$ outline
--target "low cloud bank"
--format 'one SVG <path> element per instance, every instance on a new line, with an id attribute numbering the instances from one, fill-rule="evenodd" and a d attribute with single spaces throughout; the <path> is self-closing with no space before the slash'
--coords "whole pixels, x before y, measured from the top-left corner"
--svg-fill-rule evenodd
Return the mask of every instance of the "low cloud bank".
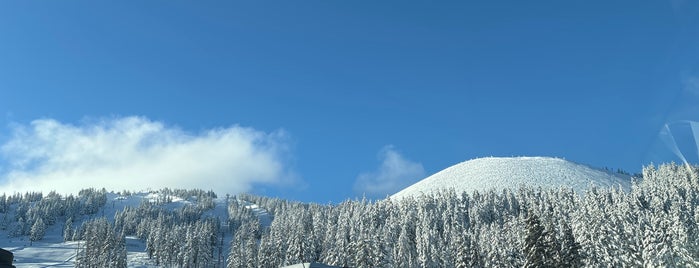
<path id="1" fill-rule="evenodd" d="M 55 190 L 61 193 L 75 193 L 79 190 L 88 187 L 105 188 L 109 190 L 136 190 L 169 188 L 199 188 L 216 192 L 234 194 L 251 190 L 255 184 L 275 185 L 286 184 L 291 177 L 285 162 L 287 138 L 283 131 L 266 133 L 250 128 L 235 126 L 208 130 L 195 134 L 142 117 L 123 117 L 102 120 L 78 125 L 65 124 L 52 119 L 34 120 L 30 124 L 13 126 L 11 137 L 0 148 L 0 152 L 4 161 L 0 176 L 0 189 L 5 192 L 46 191 Z"/>

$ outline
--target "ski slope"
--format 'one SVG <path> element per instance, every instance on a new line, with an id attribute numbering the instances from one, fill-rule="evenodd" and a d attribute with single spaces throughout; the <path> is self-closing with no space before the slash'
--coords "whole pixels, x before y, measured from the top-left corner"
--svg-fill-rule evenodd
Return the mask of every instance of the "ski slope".
<path id="1" fill-rule="evenodd" d="M 0 247 L 14 253 L 14 266 L 19 267 L 75 267 L 74 263 L 81 241 L 63 242 L 62 232 L 63 224 L 59 223 L 47 226 L 46 234 L 42 240 L 30 243 L 28 236 L 8 238 L 7 230 L 0 230 Z M 156 192 L 144 192 L 126 196 L 122 196 L 112 193 L 107 193 L 107 203 L 95 215 L 87 216 L 79 221 L 83 222 L 93 217 L 105 217 L 113 223 L 115 213 L 122 210 L 126 207 L 138 207 L 140 203 L 144 201 L 155 202 L 161 196 Z M 157 267 L 153 261 L 149 259 L 145 251 L 145 243 L 134 236 L 126 236 L 126 242 L 128 267 Z M 227 226 L 228 215 L 225 197 L 214 199 L 215 207 L 204 213 L 204 217 L 219 218 L 223 225 Z M 267 211 L 256 204 L 245 201 L 244 207 L 252 210 L 258 217 L 262 226 L 267 228 L 271 224 L 272 218 Z M 172 202 L 159 205 L 169 209 L 176 209 L 193 202 L 172 196 Z M 229 251 L 228 247 L 232 238 L 231 234 L 224 234 L 225 253 Z"/>
<path id="2" fill-rule="evenodd" d="M 631 177 L 629 176 L 597 169 L 584 165 L 557 158 L 543 157 L 490 157 L 469 160 L 450 167 L 426 178 L 406 188 L 391 196 L 390 199 L 396 199 L 453 189 L 459 192 L 464 192 L 499 190 L 507 188 L 515 189 L 521 186 L 539 187 L 546 188 L 570 187 L 580 194 L 592 184 L 602 187 L 621 187 L 628 190 L 630 187 Z"/>
<path id="3" fill-rule="evenodd" d="M 17 267 L 75 267 L 74 263 L 81 241 L 75 241 L 63 242 L 62 232 L 63 224 L 58 223 L 53 225 L 47 226 L 46 234 L 42 240 L 31 243 L 27 236 L 9 238 L 5 231 L 0 231 L 0 247 L 13 252 L 14 256 L 14 265 Z M 81 222 L 88 220 L 92 217 L 106 217 L 109 221 L 113 221 L 116 212 L 122 210 L 126 207 L 137 207 L 144 199 L 151 201 L 156 199 L 158 194 L 148 193 L 142 193 L 136 194 L 126 197 L 111 193 L 107 193 L 107 203 L 96 214 L 82 219 Z M 127 247 L 127 261 L 130 267 L 156 267 L 147 257 L 145 250 L 145 243 L 134 237 L 126 237 Z M 173 208 L 183 206 L 186 201 L 182 200 L 174 200 L 172 203 L 165 205 Z"/>

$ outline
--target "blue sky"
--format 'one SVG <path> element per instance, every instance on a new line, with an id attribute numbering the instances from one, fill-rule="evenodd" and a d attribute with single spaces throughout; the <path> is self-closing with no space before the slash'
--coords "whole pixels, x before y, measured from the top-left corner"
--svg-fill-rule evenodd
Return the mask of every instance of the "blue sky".
<path id="1" fill-rule="evenodd" d="M 221 1 L 3 1 L 0 5 L 0 141 L 3 145 L 0 173 L 7 189 L 24 185 L 64 186 L 66 177 L 90 176 L 80 183 L 105 184 L 115 172 L 129 178 L 143 172 L 139 184 L 152 179 L 168 186 L 167 176 L 178 177 L 171 185 L 190 187 L 201 176 L 202 184 L 230 191 L 244 191 L 305 201 L 334 202 L 363 195 L 381 196 L 461 161 L 484 156 L 553 156 L 600 167 L 620 168 L 637 173 L 648 162 L 679 161 L 666 142 L 670 132 L 689 161 L 698 160 L 690 125 L 679 120 L 699 120 L 699 8 L 694 2 L 677 0 L 673 1 Z"/>

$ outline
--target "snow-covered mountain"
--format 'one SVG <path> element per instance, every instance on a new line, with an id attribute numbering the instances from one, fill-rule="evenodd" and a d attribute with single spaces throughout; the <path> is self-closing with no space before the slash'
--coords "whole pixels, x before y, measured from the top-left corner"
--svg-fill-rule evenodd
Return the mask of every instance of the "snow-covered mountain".
<path id="1" fill-rule="evenodd" d="M 552 188 L 564 186 L 573 188 L 576 192 L 582 192 L 592 184 L 603 187 L 616 187 L 620 186 L 625 189 L 629 189 L 631 180 L 630 176 L 598 169 L 557 158 L 545 157 L 490 157 L 470 160 L 457 164 L 428 177 L 410 186 L 391 196 L 390 199 L 397 199 L 409 196 L 417 196 L 423 193 L 431 193 L 454 188 L 458 192 L 486 191 L 493 189 L 498 190 L 506 188 L 516 188 L 523 185 L 533 187 Z"/>

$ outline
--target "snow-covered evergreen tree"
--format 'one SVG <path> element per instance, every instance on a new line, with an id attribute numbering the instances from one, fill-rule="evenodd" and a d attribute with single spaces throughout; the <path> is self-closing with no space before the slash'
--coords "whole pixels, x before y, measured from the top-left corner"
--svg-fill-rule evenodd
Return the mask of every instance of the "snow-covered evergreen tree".
<path id="1" fill-rule="evenodd" d="M 530 214 L 526 220 L 527 226 L 527 235 L 525 240 L 524 251 L 526 258 L 526 262 L 524 263 L 524 267 L 551 267 L 551 254 L 550 245 L 546 238 L 549 234 L 541 223 L 538 216 Z"/>
<path id="2" fill-rule="evenodd" d="M 66 221 L 64 225 L 63 232 L 63 237 L 64 241 L 68 241 L 72 240 L 73 234 L 73 221 L 72 217 L 69 217 Z"/>
<path id="3" fill-rule="evenodd" d="M 563 236 L 561 240 L 560 253 L 561 251 L 560 267 L 582 267 L 582 257 L 580 253 L 581 248 L 579 244 L 575 239 L 572 229 L 568 223 L 564 223 L 562 227 Z"/>
<path id="4" fill-rule="evenodd" d="M 37 219 L 34 223 L 31 228 L 30 235 L 30 240 L 32 241 L 36 241 L 40 240 L 44 237 L 46 230 L 47 227 L 42 218 L 37 218 Z"/>

